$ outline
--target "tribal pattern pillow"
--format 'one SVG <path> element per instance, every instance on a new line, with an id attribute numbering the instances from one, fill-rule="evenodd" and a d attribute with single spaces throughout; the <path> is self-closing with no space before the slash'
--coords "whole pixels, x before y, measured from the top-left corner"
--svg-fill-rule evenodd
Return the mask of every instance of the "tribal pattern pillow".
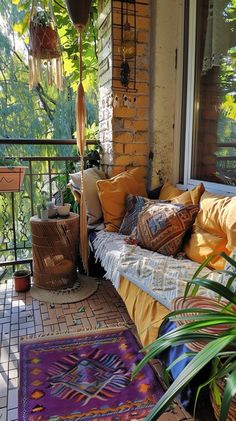
<path id="1" fill-rule="evenodd" d="M 192 226 L 199 210 L 199 205 L 187 205 L 167 203 L 160 203 L 150 204 L 145 206 L 139 216 L 136 231 L 131 236 L 135 235 L 138 244 L 142 247 L 168 256 L 172 255 L 173 256 L 177 254 L 181 249 L 183 239 L 186 233 Z"/>
<path id="2" fill-rule="evenodd" d="M 119 233 L 125 235 L 130 235 L 135 227 L 137 226 L 138 218 L 139 215 L 143 208 L 145 204 L 147 199 L 141 196 L 134 196 L 130 194 L 128 194 L 126 198 L 126 212 L 123 220 L 119 230 Z"/>

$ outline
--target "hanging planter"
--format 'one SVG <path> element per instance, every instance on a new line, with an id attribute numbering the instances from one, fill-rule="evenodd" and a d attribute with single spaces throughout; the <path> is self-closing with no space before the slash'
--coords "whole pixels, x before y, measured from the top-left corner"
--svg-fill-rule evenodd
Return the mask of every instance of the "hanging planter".
<path id="1" fill-rule="evenodd" d="M 19 192 L 21 188 L 24 178 L 25 172 L 27 168 L 26 166 L 0 166 L 0 192 Z"/>
<path id="2" fill-rule="evenodd" d="M 42 79 L 44 71 L 46 69 L 48 85 L 52 85 L 54 81 L 58 89 L 62 90 L 63 86 L 62 79 L 62 63 L 61 54 L 62 56 L 60 42 L 53 13 L 53 10 L 51 0 L 48 0 L 48 6 L 41 7 L 40 1 L 35 0 L 32 4 L 30 19 L 30 40 L 29 63 L 30 78 L 29 82 L 30 88 L 36 87 Z"/>
<path id="3" fill-rule="evenodd" d="M 78 3 L 78 0 L 65 0 L 68 12 L 71 20 L 73 24 L 76 28 L 80 27 L 84 28 L 86 26 L 89 16 L 91 4 L 91 0 L 80 0 Z"/>

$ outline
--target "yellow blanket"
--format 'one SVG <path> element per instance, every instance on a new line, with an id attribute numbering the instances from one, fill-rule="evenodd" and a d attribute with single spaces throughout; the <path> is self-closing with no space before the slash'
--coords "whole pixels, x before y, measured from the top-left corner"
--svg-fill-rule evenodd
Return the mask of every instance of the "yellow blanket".
<path id="1" fill-rule="evenodd" d="M 140 340 L 143 346 L 148 345 L 156 339 L 158 335 L 159 328 L 163 319 L 163 318 L 171 311 L 161 304 L 155 299 L 125 278 L 126 277 L 121 276 L 118 291 L 126 306 L 128 312 L 131 318 L 135 323 Z"/>

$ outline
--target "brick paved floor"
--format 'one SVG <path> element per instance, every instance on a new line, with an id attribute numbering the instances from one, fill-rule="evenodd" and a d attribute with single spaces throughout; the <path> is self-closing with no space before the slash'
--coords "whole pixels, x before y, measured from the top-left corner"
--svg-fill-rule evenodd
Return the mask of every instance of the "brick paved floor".
<path id="1" fill-rule="evenodd" d="M 105 280 L 100 280 L 98 289 L 96 293 L 87 299 L 73 304 L 57 304 L 53 305 L 37 301 L 31 297 L 30 292 L 17 294 L 12 286 L 12 281 L 10 280 L 5 284 L 0 284 L 0 329 L 1 341 L 0 364 L 0 421 L 18 421 L 17 411 L 18 401 L 18 372 L 19 350 L 19 340 L 21 336 L 37 333 L 51 333 L 56 331 L 63 332 L 67 331 L 74 332 L 81 330 L 110 326 L 119 323 L 130 325 L 131 321 L 126 311 L 125 306 L 110 282 Z M 175 406 L 159 419 L 165 421 L 191 420 L 178 406 Z"/>

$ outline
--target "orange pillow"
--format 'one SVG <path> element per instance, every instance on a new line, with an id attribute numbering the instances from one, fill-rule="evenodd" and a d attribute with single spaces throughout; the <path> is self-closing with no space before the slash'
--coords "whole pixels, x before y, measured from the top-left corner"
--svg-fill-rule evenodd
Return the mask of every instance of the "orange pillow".
<path id="1" fill-rule="evenodd" d="M 201 197 L 200 206 L 201 208 L 194 223 L 192 233 L 190 238 L 185 245 L 184 250 L 187 256 L 192 260 L 201 263 L 211 254 L 223 251 L 229 255 L 232 250 L 236 247 L 236 197 L 230 197 L 212 194 L 206 191 Z M 217 256 L 209 265 L 210 266 L 216 269 L 223 269 L 225 261 Z"/>
<path id="2" fill-rule="evenodd" d="M 177 197 L 177 196 L 181 195 L 184 191 L 177 188 L 172 185 L 168 182 L 166 182 L 163 186 L 160 193 L 159 200 L 170 200 Z"/>
<path id="3" fill-rule="evenodd" d="M 204 185 L 201 183 L 195 187 L 191 190 L 183 192 L 183 193 L 170 201 L 173 203 L 179 203 L 184 205 L 188 205 L 192 204 L 196 205 L 199 204 L 201 197 L 205 190 Z"/>
<path id="4" fill-rule="evenodd" d="M 133 168 L 135 169 L 128 170 L 119 174 L 118 175 L 107 180 L 101 180 L 97 181 L 98 193 L 102 208 L 104 220 L 105 227 L 105 231 L 118 232 L 124 216 L 125 214 L 125 202 L 127 194 L 137 195 L 142 196 L 147 196 L 145 185 L 145 168 Z"/>
<path id="5" fill-rule="evenodd" d="M 205 190 L 204 185 L 201 183 L 189 191 L 184 191 L 177 188 L 172 185 L 168 182 L 166 182 L 162 188 L 160 194 L 159 199 L 162 200 L 170 200 L 172 204 L 173 203 L 180 203 L 184 205 L 195 204 L 199 204 L 201 196 Z"/>

